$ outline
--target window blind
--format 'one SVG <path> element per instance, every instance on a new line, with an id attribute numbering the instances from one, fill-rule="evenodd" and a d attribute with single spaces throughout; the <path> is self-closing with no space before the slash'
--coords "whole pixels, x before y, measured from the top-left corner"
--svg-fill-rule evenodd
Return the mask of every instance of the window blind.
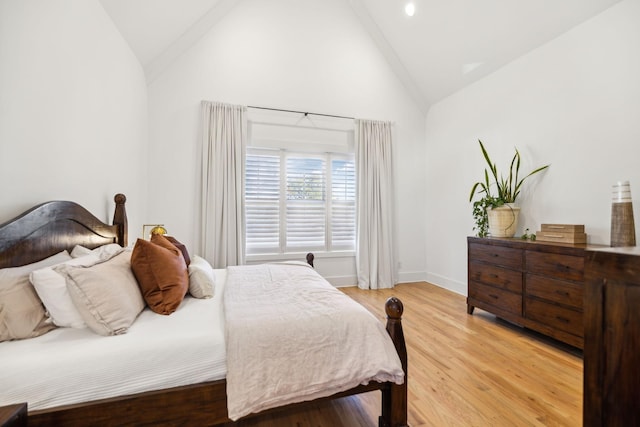
<path id="1" fill-rule="evenodd" d="M 280 246 L 280 155 L 248 154 L 246 158 L 245 199 L 246 245 L 247 253 L 269 252 Z"/>
<path id="2" fill-rule="evenodd" d="M 332 182 L 331 189 L 331 245 L 333 249 L 350 250 L 355 249 L 355 235 L 356 231 L 355 222 L 356 196 L 355 177 L 355 167 L 353 159 L 333 159 L 331 163 Z"/>
<path id="3" fill-rule="evenodd" d="M 355 167 L 353 155 L 329 153 L 324 154 L 292 152 L 285 150 L 271 150 L 249 147 L 247 152 L 245 200 L 246 218 L 246 244 L 247 254 L 298 252 L 303 251 L 314 251 L 355 250 Z"/>

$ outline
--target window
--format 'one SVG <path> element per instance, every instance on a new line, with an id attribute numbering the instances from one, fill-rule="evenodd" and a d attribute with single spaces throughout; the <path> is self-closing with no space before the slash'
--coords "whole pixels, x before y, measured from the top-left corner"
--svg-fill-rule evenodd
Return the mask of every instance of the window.
<path id="1" fill-rule="evenodd" d="M 355 170 L 353 153 L 318 153 L 248 147 L 246 159 L 245 206 L 246 220 L 246 254 L 278 254 L 308 251 L 351 251 L 355 249 Z"/>

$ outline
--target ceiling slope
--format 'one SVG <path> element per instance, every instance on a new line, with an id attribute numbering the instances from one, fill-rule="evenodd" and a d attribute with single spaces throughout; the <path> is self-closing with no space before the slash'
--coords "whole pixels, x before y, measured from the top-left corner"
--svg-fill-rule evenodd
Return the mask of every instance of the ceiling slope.
<path id="1" fill-rule="evenodd" d="M 414 17 L 408 17 L 403 10 L 404 2 L 385 0 L 359 0 L 363 3 L 399 59 L 418 85 L 422 96 L 427 104 L 434 103 L 494 71 L 530 51 L 546 43 L 618 2 L 620 0 L 482 0 L 413 0 L 416 10 Z"/>
<path id="2" fill-rule="evenodd" d="M 413 0 L 417 10 L 413 18 L 404 14 L 404 2 L 396 0 L 343 0 L 348 2 L 397 75 L 423 111 L 427 111 L 430 105 L 489 74 L 526 53 L 548 42 L 577 25 L 600 13 L 621 0 L 483 0 Z M 212 28 L 239 0 L 99 0 L 142 64 L 149 84 L 155 79 L 164 69 Z"/>

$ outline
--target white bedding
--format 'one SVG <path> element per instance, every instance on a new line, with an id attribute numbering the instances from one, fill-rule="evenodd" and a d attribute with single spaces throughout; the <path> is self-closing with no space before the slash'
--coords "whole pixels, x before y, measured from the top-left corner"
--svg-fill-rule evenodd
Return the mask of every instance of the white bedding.
<path id="1" fill-rule="evenodd" d="M 330 395 L 372 381 L 390 381 L 401 384 L 405 378 L 397 353 L 382 323 L 363 307 L 329 284 L 307 265 L 277 265 L 246 266 L 215 271 L 215 293 L 212 299 L 197 299 L 187 296 L 176 312 L 166 317 L 145 309 L 125 334 L 106 337 L 95 334 L 89 329 L 59 328 L 37 338 L 0 343 L 0 406 L 28 401 L 30 411 L 227 378 L 228 411 L 231 419 L 272 407 Z M 225 325 L 225 312 L 229 312 L 232 320 L 229 329 Z M 225 349 L 225 333 L 229 338 Z"/>
<path id="2" fill-rule="evenodd" d="M 168 316 L 156 314 L 147 308 L 139 316 L 126 334 L 107 337 L 97 335 L 88 329 L 59 328 L 37 338 L 0 343 L 0 406 L 28 401 L 29 411 L 88 401 L 221 379 L 226 376 L 226 366 L 222 298 L 226 277 L 226 270 L 215 270 L 216 280 L 215 296 L 210 299 L 197 299 L 187 296 L 176 312 Z"/>
<path id="3" fill-rule="evenodd" d="M 303 264 L 267 264 L 254 266 L 229 267 L 224 298 L 227 351 L 227 390 L 229 419 L 235 420 L 242 416 L 269 408 L 331 395 L 371 381 L 391 381 L 401 385 L 404 380 L 404 373 L 393 344 L 383 325 L 370 312 L 327 282 L 311 268 Z"/>

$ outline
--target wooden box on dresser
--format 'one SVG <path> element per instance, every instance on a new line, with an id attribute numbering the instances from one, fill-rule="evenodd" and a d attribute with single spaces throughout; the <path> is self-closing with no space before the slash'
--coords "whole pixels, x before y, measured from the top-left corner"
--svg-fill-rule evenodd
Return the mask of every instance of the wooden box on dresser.
<path id="1" fill-rule="evenodd" d="M 583 348 L 584 339 L 583 316 L 583 295 L 585 252 L 587 244 L 568 244 L 527 241 L 515 238 L 486 238 L 468 237 L 468 290 L 467 305 L 469 315 L 477 307 L 513 323 L 539 332 L 578 348 Z"/>
<path id="2" fill-rule="evenodd" d="M 585 317 L 583 424 L 586 427 L 640 426 L 640 411 L 638 407 L 640 400 L 640 248 L 612 248 L 587 251 L 586 258 L 584 313 Z"/>

